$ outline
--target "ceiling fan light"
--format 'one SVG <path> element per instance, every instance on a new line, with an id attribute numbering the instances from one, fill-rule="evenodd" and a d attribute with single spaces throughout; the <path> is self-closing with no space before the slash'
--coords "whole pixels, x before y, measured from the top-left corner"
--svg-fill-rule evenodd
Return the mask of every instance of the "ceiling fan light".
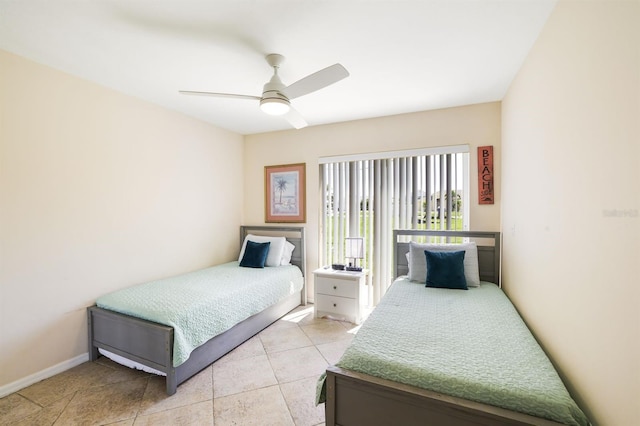
<path id="1" fill-rule="evenodd" d="M 268 99 L 264 99 L 260 102 L 260 106 L 261 110 L 267 114 L 272 115 L 283 115 L 287 113 L 290 109 L 290 105 L 286 100 L 275 98 L 270 98 Z"/>

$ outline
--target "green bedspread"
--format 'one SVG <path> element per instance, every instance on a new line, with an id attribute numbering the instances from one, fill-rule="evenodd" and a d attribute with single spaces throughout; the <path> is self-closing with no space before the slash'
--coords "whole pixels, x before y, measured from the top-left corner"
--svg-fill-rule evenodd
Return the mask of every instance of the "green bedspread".
<path id="1" fill-rule="evenodd" d="M 236 261 L 182 275 L 150 282 L 127 288 L 100 297 L 96 302 L 96 306 L 174 327 L 174 367 L 178 366 L 188 359 L 193 350 L 211 338 L 229 329 L 238 323 L 293 294 L 301 289 L 303 285 L 302 273 L 297 266 L 285 266 L 262 268 L 249 268 L 239 267 Z"/>
<path id="2" fill-rule="evenodd" d="M 505 294 L 494 284 L 486 283 L 466 291 L 432 288 L 400 278 L 391 287 L 383 299 L 363 325 L 337 365 L 342 368 L 462 398 L 492 405 L 571 425 L 588 425 L 588 420 L 569 394 L 551 363 L 534 338 Z M 324 402 L 324 374 L 318 382 L 317 402 Z"/>

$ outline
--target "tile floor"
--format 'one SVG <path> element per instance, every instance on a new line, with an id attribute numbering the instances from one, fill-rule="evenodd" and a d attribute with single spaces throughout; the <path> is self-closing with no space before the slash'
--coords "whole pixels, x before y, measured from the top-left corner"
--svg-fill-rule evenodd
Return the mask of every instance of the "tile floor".
<path id="1" fill-rule="evenodd" d="M 0 425 L 110 425 L 127 426 L 136 425 L 317 425 L 324 424 L 324 405 L 314 406 L 316 380 L 329 364 L 336 363 L 359 328 L 351 323 L 313 318 L 313 305 L 296 309 L 180 386 L 174 396 L 166 396 L 164 378 L 123 367 L 103 357 L 94 362 L 88 362 L 0 399 Z"/>

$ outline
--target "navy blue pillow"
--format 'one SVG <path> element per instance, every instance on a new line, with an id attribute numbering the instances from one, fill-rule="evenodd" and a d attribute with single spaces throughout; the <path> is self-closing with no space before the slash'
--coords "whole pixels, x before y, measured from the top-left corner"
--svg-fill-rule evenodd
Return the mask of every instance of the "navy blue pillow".
<path id="1" fill-rule="evenodd" d="M 425 250 L 427 268 L 426 283 L 426 287 L 457 289 L 468 289 L 464 273 L 464 263 L 465 251 L 460 251 L 442 252 Z"/>
<path id="2" fill-rule="evenodd" d="M 270 242 L 259 243 L 248 240 L 247 241 L 244 254 L 240 264 L 241 267 L 264 268 L 266 259 L 269 251 L 270 246 Z"/>

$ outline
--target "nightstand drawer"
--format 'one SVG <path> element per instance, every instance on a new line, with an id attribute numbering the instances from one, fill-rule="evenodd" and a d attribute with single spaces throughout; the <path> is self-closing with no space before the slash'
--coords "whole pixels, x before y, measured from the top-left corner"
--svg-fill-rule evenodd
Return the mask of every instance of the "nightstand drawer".
<path id="1" fill-rule="evenodd" d="M 357 301 L 355 299 L 336 296 L 331 296 L 318 294 L 315 302 L 317 310 L 324 313 L 333 314 L 338 318 L 349 318 L 353 317 L 356 310 L 356 305 Z"/>
<path id="2" fill-rule="evenodd" d="M 316 276 L 315 284 L 317 293 L 327 295 L 337 296 L 351 298 L 357 298 L 359 289 L 358 285 L 358 281 L 349 281 L 342 279 L 337 279 L 326 277 Z"/>
<path id="3" fill-rule="evenodd" d="M 314 294 L 315 314 L 315 318 L 329 317 L 329 318 L 349 321 L 358 324 L 362 321 L 367 301 L 366 277 L 368 272 L 367 270 L 356 272 L 335 270 L 324 267 L 314 270 L 314 285 L 315 289 Z"/>

